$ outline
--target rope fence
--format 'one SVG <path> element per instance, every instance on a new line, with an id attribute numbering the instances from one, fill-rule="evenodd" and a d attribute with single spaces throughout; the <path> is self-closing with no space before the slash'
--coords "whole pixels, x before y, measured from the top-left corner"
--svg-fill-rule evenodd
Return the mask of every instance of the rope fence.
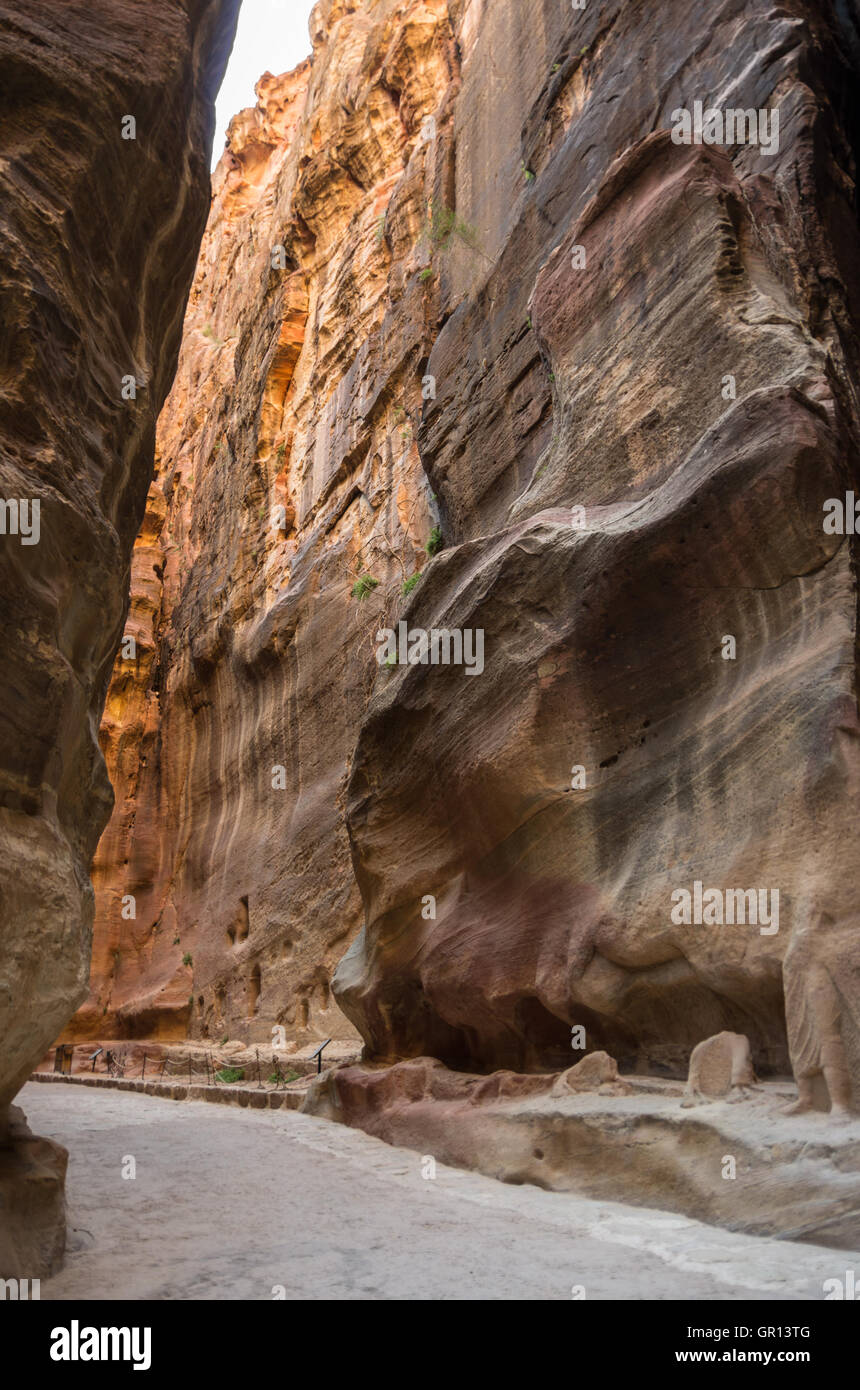
<path id="1" fill-rule="evenodd" d="M 172 1080 L 211 1085 L 256 1085 L 261 1089 L 264 1085 L 284 1089 L 303 1074 L 285 1067 L 274 1054 L 269 1061 L 261 1058 L 259 1049 L 255 1049 L 255 1060 L 237 1062 L 234 1058 L 219 1056 L 209 1049 L 202 1055 L 174 1056 L 142 1053 L 139 1079 L 162 1081 Z M 131 1074 L 129 1068 L 136 1060 L 128 1050 L 120 1049 L 99 1050 L 90 1057 L 93 1073 L 100 1056 L 106 1074 L 121 1078 Z"/>

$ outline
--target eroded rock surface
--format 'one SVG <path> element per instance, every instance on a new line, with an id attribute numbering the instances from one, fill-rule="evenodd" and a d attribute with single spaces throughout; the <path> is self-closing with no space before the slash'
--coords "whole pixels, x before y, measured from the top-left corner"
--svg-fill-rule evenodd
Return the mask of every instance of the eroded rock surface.
<path id="1" fill-rule="evenodd" d="M 510 1184 L 532 1183 L 549 1190 L 677 1212 L 734 1230 L 855 1250 L 860 1240 L 860 1166 L 860 1118 L 846 1123 L 822 1114 L 785 1117 L 780 1106 L 793 1087 L 787 1082 L 766 1081 L 741 1105 L 717 1099 L 697 1110 L 683 1109 L 678 1102 L 682 1087 L 668 1080 L 627 1076 L 600 1085 L 568 1086 L 559 1078 L 502 1071 L 486 1076 L 452 1071 L 425 1056 L 390 1065 L 340 1067 L 311 1082 L 302 1111 L 363 1130 L 387 1143 L 414 1150 L 425 1179 L 435 1174 L 430 1161 L 476 1170 Z M 592 1064 L 594 1054 L 582 1061 L 606 1076 L 608 1058 Z"/>
<path id="2" fill-rule="evenodd" d="M 595 1090 L 604 1095 L 623 1095 L 631 1093 L 629 1085 L 620 1078 L 616 1061 L 605 1052 L 597 1051 L 589 1054 L 576 1064 L 560 1074 L 555 1081 L 551 1092 L 552 1096 L 562 1096 Z"/>
<path id="3" fill-rule="evenodd" d="M 0 541 L 0 647 L 4 656 L 0 713 L 0 1140 L 3 1168 L 4 1260 L 15 1258 L 0 1274 L 34 1277 L 57 1257 L 57 1245 L 23 1199 L 18 1209 L 6 1177 L 15 1167 L 16 1134 L 9 1128 L 8 1103 L 86 992 L 93 904 L 89 865 L 111 807 L 111 792 L 96 738 L 106 687 L 124 623 L 131 553 L 151 476 L 156 419 L 175 369 L 184 307 L 208 207 L 213 100 L 232 40 L 239 0 L 195 0 L 183 6 L 163 0 L 71 0 L 67 3 L 0 4 L 0 297 L 4 335 L 0 349 L 0 499 L 27 504 L 27 534 L 6 519 Z M 61 1248 L 62 1173 L 50 1186 L 55 1232 Z M 21 1166 L 32 1167 L 33 1137 L 21 1141 Z"/>
<path id="4" fill-rule="evenodd" d="M 29 1281 L 51 1275 L 60 1268 L 65 1249 L 64 1194 L 68 1154 L 67 1149 L 51 1140 L 33 1135 L 20 1108 L 12 1105 L 6 1112 L 6 1128 L 0 1143 L 0 1278 L 28 1280 L 27 1288 L 21 1291 L 21 1298 L 37 1296 L 29 1292 Z"/>
<path id="5" fill-rule="evenodd" d="M 729 1032 L 723 1032 L 697 1044 L 691 1055 L 687 1085 L 682 1105 L 686 1108 L 692 1107 L 697 1101 L 745 1094 L 747 1088 L 757 1084 L 751 1061 L 749 1040 L 743 1035 Z"/>
<path id="6" fill-rule="evenodd" d="M 746 1034 L 759 1073 L 796 1071 L 839 1104 L 860 1084 L 857 888 L 858 741 L 854 538 L 824 530 L 823 503 L 853 486 L 857 454 L 856 29 L 843 6 L 730 0 L 722 6 L 516 3 L 323 0 L 312 16 L 313 62 L 260 84 L 258 106 L 233 122 L 188 313 L 180 372 L 160 426 L 159 469 L 138 551 L 133 603 L 137 656 L 115 668 L 103 739 L 118 788 L 117 810 L 95 865 L 99 904 L 92 992 L 76 1035 L 266 1038 L 275 1024 L 303 1039 L 340 1032 L 330 981 L 339 1002 L 377 1062 L 430 1054 L 455 1067 L 553 1072 L 569 1064 L 571 1026 L 625 1065 L 682 1077 L 695 1044 L 721 1031 Z M 409 630 L 483 632 L 484 668 L 375 661 L 375 633 L 402 620 Z M 670 136 L 676 112 L 699 103 L 779 116 L 778 141 L 679 145 Z M 422 547 L 437 525 L 445 547 L 429 561 Z M 679 892 L 707 915 L 678 914 Z"/>
<path id="7" fill-rule="evenodd" d="M 374 633 L 405 605 L 401 586 L 428 560 L 424 548 L 437 517 L 415 442 L 426 362 L 441 314 L 431 281 L 420 278 L 442 233 L 428 228 L 428 207 L 447 204 L 451 157 L 450 146 L 423 129 L 431 115 L 444 130 L 459 79 L 454 30 L 446 1 L 358 4 L 325 1 L 312 12 L 313 58 L 290 74 L 260 80 L 257 106 L 236 116 L 214 180 L 214 198 L 187 313 L 178 375 L 159 424 L 157 473 L 134 558 L 130 635 L 135 655 L 116 661 L 101 736 L 118 800 L 93 868 L 97 905 L 91 995 L 66 1036 L 270 1040 L 275 1026 L 295 1040 L 358 1036 L 331 998 L 330 977 L 361 921 L 361 899 L 352 870 L 342 804 L 348 766 L 376 668 Z M 363 574 L 377 582 L 363 601 L 350 595 Z"/>
<path id="8" fill-rule="evenodd" d="M 683 1076 L 691 1047 L 723 1029 L 748 1035 L 759 1072 L 787 1071 L 790 1056 L 815 1072 L 835 1038 L 858 1097 L 858 939 L 850 924 L 857 895 L 856 573 L 853 537 L 825 533 L 823 503 L 854 485 L 857 459 L 855 121 L 848 64 L 857 38 L 827 6 L 733 3 L 718 9 L 602 3 L 571 14 L 569 7 L 468 6 L 464 14 L 454 187 L 457 212 L 477 228 L 492 264 L 456 262 L 462 296 L 435 341 L 428 366 L 440 389 L 424 409 L 418 440 L 450 541 L 410 600 L 410 626 L 485 630 L 485 673 L 471 680 L 455 666 L 406 666 L 379 677 L 353 760 L 346 815 L 368 925 L 338 970 L 335 993 L 379 1060 L 426 1052 L 467 1068 L 563 1066 L 571 1024 L 623 1062 Z M 779 147 L 674 144 L 673 111 L 695 102 L 780 112 Z M 673 916 L 674 893 L 696 887 L 779 908 L 742 924 L 712 912 L 698 923 Z M 539 344 L 544 388 L 533 388 L 528 344 Z"/>

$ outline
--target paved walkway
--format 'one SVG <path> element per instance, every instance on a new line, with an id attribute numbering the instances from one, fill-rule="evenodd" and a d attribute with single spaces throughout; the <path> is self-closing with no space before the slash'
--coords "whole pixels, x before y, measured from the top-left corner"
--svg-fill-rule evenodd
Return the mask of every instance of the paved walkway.
<path id="1" fill-rule="evenodd" d="M 289 1111 L 253 1111 L 118 1092 L 30 1083 L 19 1098 L 34 1132 L 55 1138 L 69 1147 L 68 1210 L 71 1231 L 66 1266 L 59 1276 L 42 1284 L 42 1298 L 269 1299 L 280 1285 L 289 1299 L 571 1299 L 573 1286 L 584 1286 L 587 1299 L 822 1298 L 822 1281 L 860 1267 L 860 1254 L 737 1235 L 678 1216 L 509 1185 L 437 1165 L 435 1179 L 423 1179 L 421 1156 L 319 1119 Z M 136 1163 L 134 1180 L 121 1176 L 129 1155 Z"/>

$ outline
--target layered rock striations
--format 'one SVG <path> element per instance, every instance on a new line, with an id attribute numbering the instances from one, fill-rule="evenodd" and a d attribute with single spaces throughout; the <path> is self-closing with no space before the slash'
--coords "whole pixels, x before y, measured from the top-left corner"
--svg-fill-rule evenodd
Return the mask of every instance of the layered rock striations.
<path id="1" fill-rule="evenodd" d="M 219 171 L 174 389 L 160 424 L 158 473 L 139 546 L 132 605 L 136 654 L 115 667 L 103 736 L 118 806 L 95 865 L 99 903 L 92 993 L 76 1035 L 269 1038 L 273 1025 L 307 1037 L 341 1032 L 329 986 L 375 1062 L 428 1055 L 467 1070 L 553 1071 L 569 1065 L 571 1028 L 626 1065 L 683 1076 L 694 1044 L 723 1031 L 747 1036 L 757 1074 L 796 1070 L 805 1104 L 856 1104 L 860 1070 L 860 958 L 855 927 L 858 746 L 854 537 L 825 529 L 825 503 L 853 488 L 857 455 L 857 31 L 844 6 L 731 0 L 719 7 L 461 1 L 325 0 L 312 13 L 313 59 L 293 74 L 260 82 L 257 108 L 236 118 Z M 459 635 L 479 661 L 422 661 L 421 633 L 437 633 L 436 655 Z M 406 627 L 377 661 L 378 632 Z"/>
<path id="2" fill-rule="evenodd" d="M 260 80 L 257 106 L 236 116 L 214 180 L 213 202 L 189 304 L 177 378 L 159 424 L 157 472 L 135 555 L 127 651 L 115 665 L 100 736 L 118 798 L 94 865 L 97 910 L 90 998 L 65 1036 L 271 1040 L 273 1027 L 298 1040 L 356 1035 L 330 996 L 330 977 L 361 922 L 362 906 L 351 863 L 342 803 L 349 763 L 375 674 L 375 632 L 405 605 L 401 587 L 421 567 L 437 515 L 416 444 L 424 368 L 439 326 L 440 307 L 427 274 L 433 243 L 428 208 L 439 207 L 438 240 L 450 182 L 450 154 L 425 121 L 449 122 L 459 76 L 455 37 L 445 0 L 430 3 L 320 4 L 311 18 L 313 57 L 291 74 Z"/>
<path id="3" fill-rule="evenodd" d="M 155 423 L 176 366 L 184 307 L 206 218 L 214 98 L 232 41 L 239 0 L 194 0 L 189 4 L 72 0 L 62 6 L 35 0 L 24 6 L 0 3 L 0 295 L 4 328 L 0 357 L 0 644 L 3 654 L 0 748 L 0 1274 L 33 1277 L 51 1267 L 62 1251 L 62 1185 L 66 1154 L 28 1136 L 19 1114 L 11 1121 L 8 1103 L 86 993 L 93 901 L 88 868 L 111 807 L 111 791 L 96 737 L 107 685 L 124 622 L 132 547 L 141 522 L 152 467 Z"/>
<path id="4" fill-rule="evenodd" d="M 451 542 L 410 600 L 410 626 L 485 631 L 485 673 L 477 680 L 452 666 L 413 665 L 379 677 L 353 759 L 346 814 L 367 925 L 337 973 L 336 993 L 377 1060 L 428 1053 L 460 1067 L 542 1069 L 566 1065 L 572 1025 L 623 1061 L 682 1074 L 692 1045 L 724 1029 L 749 1035 L 757 1070 L 795 1069 L 810 1101 L 821 1072 L 837 1107 L 860 1085 L 860 948 L 856 934 L 858 746 L 855 540 L 825 530 L 825 503 L 854 486 L 857 464 L 857 305 L 856 106 L 851 95 L 858 36 L 843 10 L 800 2 L 766 7 L 738 0 L 717 9 L 664 6 L 467 6 L 461 18 L 462 79 L 451 130 L 456 210 L 478 228 L 492 266 L 459 257 L 448 281 L 450 311 L 429 356 L 439 392 L 423 411 L 417 442 Z M 696 104 L 745 113 L 740 139 L 684 144 L 683 114 Z M 532 342 L 540 347 L 546 406 L 527 375 Z M 753 925 L 734 914 L 749 889 L 763 915 Z"/>

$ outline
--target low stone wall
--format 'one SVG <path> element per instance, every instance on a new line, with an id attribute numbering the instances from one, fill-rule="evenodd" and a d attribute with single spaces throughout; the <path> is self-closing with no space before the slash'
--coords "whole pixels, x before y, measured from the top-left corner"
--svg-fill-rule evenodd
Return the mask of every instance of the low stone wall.
<path id="1" fill-rule="evenodd" d="M 80 1085 L 98 1088 L 140 1092 L 145 1094 L 172 1100 L 192 1100 L 235 1105 L 258 1109 L 300 1109 L 306 1094 L 306 1086 L 296 1090 L 286 1089 L 243 1087 L 227 1084 L 216 1086 L 192 1083 L 148 1081 L 91 1075 L 63 1075 L 52 1073 L 33 1072 L 30 1079 L 39 1083 Z"/>

